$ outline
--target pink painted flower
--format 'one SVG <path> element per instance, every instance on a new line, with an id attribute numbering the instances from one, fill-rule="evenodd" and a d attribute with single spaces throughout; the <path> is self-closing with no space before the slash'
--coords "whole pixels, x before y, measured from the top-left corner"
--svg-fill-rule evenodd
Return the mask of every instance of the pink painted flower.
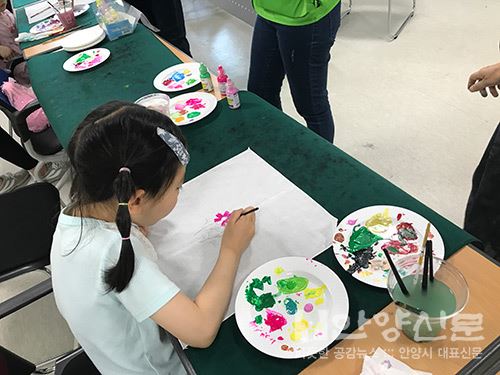
<path id="1" fill-rule="evenodd" d="M 214 219 L 215 224 L 220 222 L 221 227 L 224 227 L 227 223 L 231 215 L 232 214 L 228 211 L 223 212 L 225 213 L 217 213 Z"/>
<path id="2" fill-rule="evenodd" d="M 348 225 L 355 225 L 357 221 L 357 219 L 351 219 L 347 221 Z"/>

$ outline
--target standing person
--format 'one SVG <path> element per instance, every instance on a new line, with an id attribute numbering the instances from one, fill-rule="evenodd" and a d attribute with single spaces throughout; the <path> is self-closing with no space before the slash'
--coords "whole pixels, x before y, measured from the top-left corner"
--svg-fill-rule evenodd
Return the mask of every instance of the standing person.
<path id="1" fill-rule="evenodd" d="M 276 107 L 282 110 L 280 95 L 283 80 L 286 74 L 289 83 L 294 104 L 298 112 L 306 121 L 308 128 L 333 143 L 334 133 L 334 122 L 329 101 L 327 87 L 328 65 L 330 58 L 330 50 L 333 45 L 340 22 L 340 0 L 253 0 L 253 5 L 257 14 L 252 43 L 248 90 L 258 95 Z"/>
<path id="2" fill-rule="evenodd" d="M 467 205 L 464 225 L 464 229 L 479 238 L 483 243 L 485 247 L 485 252 L 500 261 L 500 142 L 500 123 L 496 129 L 473 176 L 472 188 Z M 488 96 L 488 90 L 493 97 L 499 97 L 498 90 L 500 90 L 500 62 L 494 65 L 487 66 L 472 74 L 469 79 L 468 84 L 468 88 L 471 92 L 475 92 L 479 91 L 484 98 Z"/>
<path id="3" fill-rule="evenodd" d="M 129 3 L 141 11 L 148 19 L 152 24 L 160 30 L 158 34 L 163 38 L 188 55 L 191 56 L 190 46 L 186 36 L 185 22 L 181 0 L 128 0 Z"/>

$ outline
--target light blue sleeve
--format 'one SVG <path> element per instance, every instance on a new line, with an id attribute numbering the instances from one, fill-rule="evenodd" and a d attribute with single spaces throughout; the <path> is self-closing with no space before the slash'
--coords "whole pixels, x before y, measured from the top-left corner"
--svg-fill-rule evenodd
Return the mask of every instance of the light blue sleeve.
<path id="1" fill-rule="evenodd" d="M 156 263 L 152 260 L 144 256 L 140 255 L 136 253 L 134 274 L 127 288 L 120 293 L 117 293 L 116 296 L 137 321 L 141 322 L 148 318 L 155 313 L 175 296 L 179 292 L 179 288 L 164 274 L 161 271 Z"/>

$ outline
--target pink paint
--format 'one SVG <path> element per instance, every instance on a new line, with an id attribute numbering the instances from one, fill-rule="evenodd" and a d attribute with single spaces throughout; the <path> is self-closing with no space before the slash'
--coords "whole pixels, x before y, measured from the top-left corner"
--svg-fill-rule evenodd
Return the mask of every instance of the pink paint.
<path id="1" fill-rule="evenodd" d="M 282 341 L 285 339 L 281 336 L 279 336 L 278 335 L 277 340 Z"/>
<path id="2" fill-rule="evenodd" d="M 351 219 L 347 221 L 347 224 L 350 225 L 355 225 L 357 221 L 357 219 Z"/>
<path id="3" fill-rule="evenodd" d="M 270 333 L 277 330 L 281 330 L 283 326 L 287 324 L 287 320 L 286 319 L 283 315 L 276 311 L 268 309 L 266 309 L 267 316 L 265 320 L 264 319 L 265 324 L 269 326 L 270 328 Z"/>
<path id="4" fill-rule="evenodd" d="M 312 310 L 313 312 L 314 306 L 310 303 L 306 304 L 304 307 L 304 311 L 308 313 L 310 313 Z"/>
<path id="5" fill-rule="evenodd" d="M 176 103 L 175 105 L 175 109 L 178 110 L 182 110 L 184 109 L 186 105 L 182 103 Z"/>
<path id="6" fill-rule="evenodd" d="M 222 96 L 226 96 L 226 92 L 227 82 L 228 76 L 226 75 L 224 70 L 222 66 L 220 64 L 218 68 L 217 67 L 218 74 L 217 78 L 219 89 L 219 91 Z"/>
<path id="7" fill-rule="evenodd" d="M 226 225 L 231 215 L 232 214 L 228 211 L 223 212 L 225 213 L 217 213 L 215 219 L 214 217 L 214 222 L 216 223 L 220 222 L 220 224 L 223 228 Z"/>

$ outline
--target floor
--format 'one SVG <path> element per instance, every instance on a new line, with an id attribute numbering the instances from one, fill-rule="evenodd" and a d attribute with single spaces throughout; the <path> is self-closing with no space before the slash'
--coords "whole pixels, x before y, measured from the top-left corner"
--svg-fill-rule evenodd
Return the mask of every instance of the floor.
<path id="1" fill-rule="evenodd" d="M 328 86 L 336 124 L 336 145 L 455 223 L 461 225 L 472 174 L 495 127 L 500 120 L 500 99 L 483 98 L 466 90 L 467 77 L 476 69 L 500 61 L 498 17 L 500 6 L 499 0 L 417 0 L 416 14 L 397 40 L 388 43 L 386 20 L 387 4 L 386 0 L 354 0 L 352 13 L 343 19 L 332 54 Z M 240 88 L 246 87 L 252 27 L 213 5 L 210 0 L 183 0 L 187 30 L 195 60 L 205 62 L 212 71 L 221 63 Z M 36 362 L 41 361 L 71 348 L 73 341 L 50 296 L 37 305 L 0 322 L 0 343 Z M 5 298 L 24 286 L 46 276 L 37 274 L 7 285 L 0 285 L 0 298 Z M 409 0 L 393 0 L 394 29 L 410 6 Z M 303 123 L 294 109 L 287 86 L 282 93 L 285 112 Z M 0 159 L 0 174 L 16 169 Z M 38 340 L 26 341 L 27 330 L 33 330 Z"/>

